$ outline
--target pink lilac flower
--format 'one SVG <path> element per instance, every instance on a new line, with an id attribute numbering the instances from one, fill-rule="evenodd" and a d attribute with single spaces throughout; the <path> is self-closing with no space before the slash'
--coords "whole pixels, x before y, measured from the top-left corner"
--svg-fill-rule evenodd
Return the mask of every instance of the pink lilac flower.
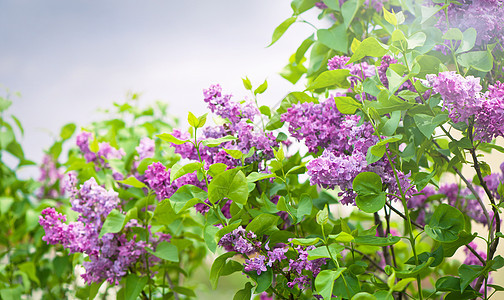
<path id="1" fill-rule="evenodd" d="M 308 260 L 308 251 L 315 249 L 315 246 L 310 246 L 306 247 L 302 246 L 298 246 L 294 249 L 298 252 L 298 256 L 296 260 L 290 259 L 289 264 L 288 271 L 291 271 L 291 274 L 295 276 L 286 284 L 291 288 L 297 285 L 299 289 L 305 289 L 311 287 L 311 282 L 307 275 L 303 274 L 303 271 L 308 271 L 312 276 L 314 278 L 320 273 L 322 265 L 326 264 L 328 259 L 324 258 L 317 259 L 313 260 Z"/>
<path id="2" fill-rule="evenodd" d="M 254 118 L 259 115 L 259 111 L 251 101 L 246 101 L 242 104 L 231 100 L 231 95 L 223 95 L 220 85 L 213 85 L 208 89 L 204 89 L 204 101 L 207 102 L 210 110 L 217 115 L 229 121 L 229 122 L 219 126 L 208 126 L 203 129 L 202 134 L 198 134 L 199 140 L 211 138 L 220 138 L 228 135 L 235 136 L 237 140 L 222 143 L 219 147 L 208 147 L 201 145 L 199 149 L 200 155 L 206 166 L 216 163 L 224 163 L 230 167 L 234 167 L 241 164 L 240 160 L 232 158 L 224 149 L 238 150 L 244 153 L 248 153 L 251 149 L 255 149 L 253 156 L 246 159 L 246 163 L 270 159 L 273 155 L 272 148 L 278 147 L 278 143 L 272 133 L 267 133 L 253 125 Z M 192 143 L 186 143 L 181 145 L 172 144 L 176 152 L 184 158 L 199 161 L 198 152 Z M 185 140 L 190 139 L 190 135 L 179 130 L 174 130 L 172 135 L 180 139 Z"/>
<path id="3" fill-rule="evenodd" d="M 242 227 L 238 227 L 238 228 L 229 233 L 225 234 L 219 241 L 218 245 L 224 248 L 227 252 L 234 251 L 243 254 L 249 255 L 259 250 L 261 243 L 255 239 L 258 237 L 252 232 L 248 232 Z"/>
<path id="4" fill-rule="evenodd" d="M 481 98 L 479 94 L 482 89 L 479 78 L 471 76 L 464 77 L 452 71 L 445 71 L 447 72 L 442 72 L 437 75 L 433 74 L 429 74 L 426 76 L 427 84 L 432 87 L 435 92 L 440 94 L 443 100 L 443 109 L 447 109 L 449 112 L 449 117 L 455 122 L 468 122 L 469 118 L 480 110 L 481 104 Z"/>
<path id="5" fill-rule="evenodd" d="M 266 257 L 262 255 L 257 255 L 259 256 L 254 257 L 251 259 L 245 259 L 244 267 L 244 271 L 247 272 L 256 271 L 258 276 L 259 275 L 263 272 L 267 271 L 267 268 L 265 264 Z"/>
<path id="6" fill-rule="evenodd" d="M 502 23 L 502 16 L 504 13 L 504 5 L 502 1 L 498 0 L 486 0 L 470 1 L 464 0 L 457 4 L 453 3 L 448 6 L 447 10 L 448 18 L 445 17 L 444 9 L 437 14 L 438 20 L 436 26 L 444 32 L 451 28 L 459 28 L 462 32 L 470 28 L 474 28 L 477 33 L 475 44 L 481 47 L 488 44 L 499 42 L 502 44 L 504 40 L 504 26 Z M 449 23 L 447 25 L 447 18 Z"/>
<path id="7" fill-rule="evenodd" d="M 43 185 L 36 194 L 40 198 L 48 198 L 46 197 L 54 198 L 61 197 L 64 193 L 64 187 L 62 183 L 64 176 L 64 171 L 56 167 L 56 162 L 52 156 L 53 155 L 45 154 L 42 161 L 42 165 L 40 167 L 40 175 L 39 180 Z M 59 182 L 58 186 L 54 185 Z"/>
<path id="8" fill-rule="evenodd" d="M 498 82 L 494 85 L 490 85 L 482 100 L 481 107 L 475 117 L 475 138 L 484 142 L 489 142 L 494 138 L 500 136 L 504 136 L 504 83 Z"/>
<path id="9" fill-rule="evenodd" d="M 103 163 L 109 159 L 121 159 L 125 154 L 124 149 L 116 149 L 112 147 L 109 143 L 105 142 L 99 143 L 98 147 L 98 151 L 95 153 L 91 151 L 90 146 L 90 138 L 92 138 L 93 134 L 89 132 L 83 131 L 76 135 L 76 143 L 79 148 L 84 155 L 87 162 L 96 162 Z"/>
<path id="10" fill-rule="evenodd" d="M 155 141 L 149 138 L 149 137 L 145 137 L 140 140 L 140 142 L 139 146 L 135 148 L 139 156 L 139 160 L 141 160 L 145 158 L 151 158 L 154 156 L 155 152 Z"/>

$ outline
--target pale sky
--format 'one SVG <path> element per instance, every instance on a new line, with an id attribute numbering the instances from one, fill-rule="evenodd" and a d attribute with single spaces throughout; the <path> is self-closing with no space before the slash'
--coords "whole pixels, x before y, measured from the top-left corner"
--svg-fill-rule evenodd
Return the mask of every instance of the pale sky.
<path id="1" fill-rule="evenodd" d="M 0 49 L 0 84 L 21 94 L 8 112 L 17 116 L 26 128 L 23 143 L 27 157 L 37 161 L 41 160 L 43 150 L 48 148 L 62 125 L 72 121 L 83 127 L 101 116 L 95 112 L 99 108 L 110 108 L 113 101 L 123 101 L 128 91 L 141 92 L 143 104 L 159 99 L 170 103 L 170 112 L 185 120 L 189 109 L 197 115 L 206 112 L 201 90 L 212 84 L 220 82 L 225 93 L 232 93 L 238 101 L 248 93 L 243 89 L 241 78 L 248 76 L 256 86 L 268 78 L 269 90 L 258 100 L 264 104 L 274 104 L 295 88 L 277 74 L 301 42 L 314 31 L 307 24 L 294 24 L 278 43 L 267 49 L 274 28 L 291 15 L 290 0 L 223 1 L 129 1 L 49 0 L 39 1 L 17 0 L 2 0 L 0 4 L 0 35 L 2 42 Z"/>

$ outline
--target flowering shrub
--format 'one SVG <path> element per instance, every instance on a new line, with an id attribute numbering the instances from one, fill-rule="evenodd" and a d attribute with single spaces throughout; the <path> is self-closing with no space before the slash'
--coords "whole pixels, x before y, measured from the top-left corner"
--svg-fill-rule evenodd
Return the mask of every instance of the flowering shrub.
<path id="1" fill-rule="evenodd" d="M 187 114 L 188 132 L 168 122 L 162 105 L 144 110 L 128 103 L 116 105 L 120 116 L 80 130 L 64 165 L 59 162 L 63 142 L 73 135 L 76 125 L 67 125 L 44 161 L 40 188 L 13 193 L 7 184 L 0 190 L 11 202 L 23 192 L 54 199 L 39 206 L 39 227 L 30 223 L 29 230 L 38 230 L 38 245 L 46 251 L 37 255 L 47 260 L 73 255 L 73 263 L 83 266 L 84 287 L 61 289 L 57 296 L 87 298 L 112 290 L 119 299 L 184 299 L 198 296 L 186 282 L 204 262 L 205 257 L 212 257 L 209 279 L 215 289 L 220 277 L 242 272 L 248 280 L 233 299 L 473 299 L 488 299 L 504 288 L 493 283 L 492 275 L 504 266 L 504 258 L 496 251 L 502 234 L 500 213 L 504 190 L 504 167 L 496 171 L 483 161 L 482 152 L 504 151 L 497 143 L 504 135 L 504 86 L 502 80 L 502 34 L 497 14 L 504 9 L 501 1 L 338 1 L 294 0 L 291 4 L 293 15 L 274 29 L 273 45 L 294 22 L 309 23 L 303 15 L 308 9 L 318 10 L 330 28 L 321 28 L 303 41 L 280 74 L 292 83 L 304 80 L 305 90 L 290 92 L 276 108 L 258 105 L 268 86 L 266 81 L 255 88 L 246 77 L 242 83 L 251 96 L 239 102 L 216 84 L 204 90 L 202 97 L 216 123 L 208 126 L 207 115 Z M 29 290 L 31 282 L 44 291 L 39 279 L 50 267 L 14 264 L 10 258 L 2 295 L 18 295 Z M 16 152 L 21 165 L 27 163 L 17 149 L 2 131 L 2 151 Z M 480 224 L 486 232 L 474 233 L 473 224 Z M 2 222 L 7 222 L 6 212 L 2 203 Z M 485 14 L 482 23 L 471 16 Z M 470 169 L 475 174 L 472 178 L 463 175 Z M 460 262 L 451 258 L 456 255 L 466 257 Z M 343 205 L 352 214 L 340 213 Z M 67 282 L 62 276 L 51 281 Z"/>

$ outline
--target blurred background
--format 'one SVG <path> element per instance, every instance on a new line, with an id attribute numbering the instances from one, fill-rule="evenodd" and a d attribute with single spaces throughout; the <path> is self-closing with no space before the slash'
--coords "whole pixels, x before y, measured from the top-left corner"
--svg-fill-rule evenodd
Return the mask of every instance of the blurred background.
<path id="1" fill-rule="evenodd" d="M 42 1 L 14 0 L 1 0 L 0 5 L 0 34 L 3 43 L 0 52 L 0 83 L 12 93 L 19 92 L 21 97 L 11 97 L 14 103 L 9 112 L 17 116 L 25 127 L 23 146 L 29 159 L 40 163 L 44 150 L 51 145 L 61 126 L 69 122 L 75 122 L 79 128 L 104 116 L 96 112 L 98 108 L 111 108 L 114 101 L 123 102 L 129 91 L 141 94 L 140 101 L 146 104 L 159 100 L 169 103 L 169 112 L 182 120 L 181 124 L 185 125 L 188 110 L 200 114 L 207 112 L 201 90 L 219 82 L 224 93 L 233 94 L 236 101 L 248 95 L 243 87 L 241 78 L 248 76 L 256 87 L 267 78 L 269 85 L 268 91 L 258 99 L 261 104 L 276 104 L 292 89 L 292 85 L 277 74 L 288 62 L 289 57 L 303 40 L 314 31 L 307 24 L 295 24 L 278 43 L 268 48 L 274 28 L 292 14 L 289 0 L 223 1 L 129 1 L 48 0 Z"/>

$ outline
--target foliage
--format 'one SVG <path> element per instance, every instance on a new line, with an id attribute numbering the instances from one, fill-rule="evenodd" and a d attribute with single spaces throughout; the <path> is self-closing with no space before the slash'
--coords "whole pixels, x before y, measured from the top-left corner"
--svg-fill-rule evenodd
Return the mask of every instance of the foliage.
<path id="1" fill-rule="evenodd" d="M 305 90 L 290 92 L 277 108 L 258 105 L 259 99 L 267 90 L 267 81 L 257 86 L 247 78 L 242 80 L 251 97 L 238 103 L 217 84 L 203 91 L 204 100 L 216 123 L 211 126 L 208 115 L 187 114 L 188 131 L 172 128 L 162 104 L 141 111 L 135 104 L 136 95 L 127 103 L 116 106 L 119 117 L 96 123 L 76 135 L 76 148 L 70 149 L 66 163 L 59 163 L 63 142 L 71 138 L 76 127 L 72 123 L 63 128 L 59 139 L 49 151 L 40 196 L 47 199 L 33 205 L 33 181 L 19 181 L 14 170 L 2 164 L 2 226 L 9 234 L 4 243 L 9 262 L 4 268 L 2 298 L 14 297 L 33 288 L 42 290 L 49 299 L 75 294 L 78 298 L 93 298 L 104 283 L 120 299 L 182 299 L 196 297 L 193 287 L 185 284 L 206 257 L 214 257 L 208 278 L 215 289 L 221 277 L 242 272 L 249 278 L 244 287 L 236 292 L 234 299 L 266 298 L 285 299 L 392 299 L 401 298 L 488 299 L 504 288 L 492 283 L 491 274 L 504 266 L 504 259 L 496 253 L 500 237 L 504 168 L 495 173 L 479 154 L 493 150 L 504 152 L 494 141 L 504 135 L 504 86 L 502 80 L 503 37 L 498 16 L 504 11 L 501 1 L 466 2 L 438 1 L 433 2 L 360 0 L 334 1 L 293 0 L 291 4 L 294 13 L 274 30 L 270 47 L 295 23 L 311 23 L 303 18 L 308 10 L 320 9 L 319 19 L 329 20 L 330 27 L 318 29 L 299 46 L 280 75 L 293 83 L 305 80 Z M 29 163 L 19 150 L 12 128 L 2 117 L 1 151 L 10 153 L 19 159 L 18 167 Z M 71 285 L 73 265 L 82 265 L 86 287 Z M 482 11 L 488 14 L 480 24 L 459 22 Z M 355 207 L 351 215 L 338 215 L 335 208 L 341 204 Z M 485 225 L 489 234 L 481 236 L 471 231 L 474 222 Z M 459 249 L 467 255 L 463 264 L 448 259 Z M 486 251 L 476 250 L 475 237 L 486 241 Z M 471 167 L 476 175 L 468 180 L 460 170 Z M 456 176 L 458 183 L 445 183 L 447 175 Z M 40 215 L 40 228 L 32 220 Z M 21 265 L 15 255 L 25 255 Z"/>

